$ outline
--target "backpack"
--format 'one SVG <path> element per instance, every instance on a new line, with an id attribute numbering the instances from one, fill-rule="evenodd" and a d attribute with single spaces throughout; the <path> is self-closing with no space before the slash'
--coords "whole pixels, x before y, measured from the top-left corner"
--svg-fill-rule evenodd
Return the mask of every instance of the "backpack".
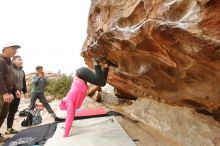
<path id="1" fill-rule="evenodd" d="M 31 111 L 32 117 L 33 115 L 32 121 L 32 125 L 38 125 L 42 123 L 42 117 L 40 113 L 40 110 L 35 110 L 37 111 Z"/>
<path id="2" fill-rule="evenodd" d="M 42 123 L 42 117 L 39 110 L 33 111 L 34 110 L 30 111 L 29 111 L 26 116 L 26 119 L 23 120 L 21 124 L 21 126 L 26 127 L 34 125 L 40 125 L 38 124 Z"/>
<path id="3" fill-rule="evenodd" d="M 29 112 L 27 112 L 26 118 L 21 122 L 21 126 L 24 127 L 32 126 L 32 119 L 33 117 L 31 113 Z"/>
<path id="4" fill-rule="evenodd" d="M 29 111 L 28 109 L 25 109 L 21 111 L 20 110 L 19 115 L 21 117 L 26 117 L 28 115 Z"/>

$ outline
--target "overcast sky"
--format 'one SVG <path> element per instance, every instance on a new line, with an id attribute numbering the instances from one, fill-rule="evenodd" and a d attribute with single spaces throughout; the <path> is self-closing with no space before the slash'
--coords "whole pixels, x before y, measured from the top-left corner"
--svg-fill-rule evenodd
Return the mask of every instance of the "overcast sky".
<path id="1" fill-rule="evenodd" d="M 35 71 L 35 65 L 43 65 L 46 71 L 51 71 L 56 72 L 60 70 L 65 73 L 70 73 L 75 71 L 75 69 L 81 66 L 85 66 L 82 57 L 80 56 L 80 52 L 83 44 L 86 37 L 87 21 L 90 4 L 90 0 L 0 0 L 0 42 L 1 46 L 8 43 L 15 43 L 21 45 L 22 47 L 19 51 L 19 55 L 23 56 L 24 62 L 24 69 L 26 73 Z"/>

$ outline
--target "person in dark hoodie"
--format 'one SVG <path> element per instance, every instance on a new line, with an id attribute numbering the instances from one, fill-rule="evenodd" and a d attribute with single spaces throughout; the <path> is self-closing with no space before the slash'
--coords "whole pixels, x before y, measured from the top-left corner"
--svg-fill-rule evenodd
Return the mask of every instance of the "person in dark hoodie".
<path id="1" fill-rule="evenodd" d="M 12 69 L 13 69 L 14 79 L 17 87 L 20 92 L 23 93 L 26 98 L 27 98 L 27 89 L 26 84 L 25 73 L 23 69 L 22 68 L 22 60 L 21 56 L 14 56 L 12 60 L 13 64 Z M 7 119 L 7 132 L 6 130 L 5 134 L 14 134 L 20 132 L 12 128 L 14 120 L 15 115 L 18 109 L 20 102 L 20 98 L 15 96 L 17 95 L 16 94 L 15 92 L 12 92 L 13 96 L 16 97 L 11 103 L 10 103 L 8 116 Z"/>
<path id="2" fill-rule="evenodd" d="M 11 57 L 13 57 L 16 55 L 17 51 L 20 47 L 19 45 L 7 45 L 3 47 L 3 52 L 0 56 L 0 127 L 1 127 L 8 113 L 9 105 L 13 99 L 14 98 L 12 94 L 13 91 L 15 91 L 16 95 L 16 97 L 20 97 L 20 92 L 16 86 L 11 65 L 12 65 L 11 61 Z M 0 133 L 0 143 L 4 142 L 8 139 L 6 138 L 4 138 Z"/>

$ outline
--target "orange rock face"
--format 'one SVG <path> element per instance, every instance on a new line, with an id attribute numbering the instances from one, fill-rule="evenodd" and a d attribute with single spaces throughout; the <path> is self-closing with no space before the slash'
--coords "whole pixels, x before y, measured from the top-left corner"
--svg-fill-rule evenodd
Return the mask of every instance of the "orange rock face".
<path id="1" fill-rule="evenodd" d="M 88 35 L 82 50 L 82 55 L 85 59 L 85 61 L 91 68 L 91 57 L 96 56 L 106 56 L 119 67 L 110 72 L 108 82 L 122 92 L 135 97 L 149 97 L 150 94 L 158 100 L 171 104 L 189 106 L 197 109 L 198 111 L 216 116 L 220 115 L 220 0 L 125 0 L 92 0 L 88 21 Z"/>

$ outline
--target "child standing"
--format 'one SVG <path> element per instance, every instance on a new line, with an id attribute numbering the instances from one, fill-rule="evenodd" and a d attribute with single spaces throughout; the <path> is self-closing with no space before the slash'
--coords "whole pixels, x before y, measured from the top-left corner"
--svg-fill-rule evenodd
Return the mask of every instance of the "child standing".
<path id="1" fill-rule="evenodd" d="M 80 68 L 76 70 L 76 74 L 73 80 L 73 82 L 71 88 L 68 93 L 66 97 L 60 102 L 59 106 L 61 110 L 67 110 L 67 117 L 65 122 L 65 126 L 64 137 L 68 137 L 70 135 L 69 134 L 75 114 L 75 110 L 81 107 L 82 104 L 84 99 L 86 96 L 88 89 L 87 82 L 99 86 L 105 86 L 106 83 L 109 70 L 110 61 L 108 61 L 103 58 L 93 58 L 93 61 L 95 73 L 94 73 L 89 69 L 85 67 Z M 105 61 L 105 64 L 103 70 L 102 70 L 100 65 L 98 64 L 102 62 Z"/>

